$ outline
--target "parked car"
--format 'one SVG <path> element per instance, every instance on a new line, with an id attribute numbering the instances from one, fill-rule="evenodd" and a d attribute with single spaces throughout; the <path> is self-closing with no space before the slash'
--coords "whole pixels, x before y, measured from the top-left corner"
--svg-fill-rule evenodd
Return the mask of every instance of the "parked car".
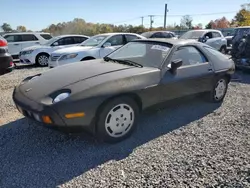
<path id="1" fill-rule="evenodd" d="M 217 30 L 207 29 L 203 30 L 192 30 L 188 31 L 181 36 L 180 39 L 194 39 L 199 41 L 200 42 L 205 43 L 210 46 L 218 50 L 224 54 L 226 53 L 227 49 L 227 41 L 225 37 L 224 36 L 221 31 Z"/>
<path id="2" fill-rule="evenodd" d="M 13 62 L 13 60 L 11 56 L 8 52 L 8 49 L 7 42 L 4 38 L 0 36 L 0 75 L 4 74 L 8 72 L 12 71 L 13 67 L 14 67 Z"/>
<path id="3" fill-rule="evenodd" d="M 241 42 L 244 36 L 246 39 L 246 36 L 250 34 L 250 26 L 245 26 L 243 27 L 239 27 L 235 28 L 234 33 L 232 39 L 232 53 L 231 53 L 233 57 L 236 57 L 236 55 L 239 51 L 238 46 L 239 48 L 239 45 Z"/>
<path id="4" fill-rule="evenodd" d="M 217 103 L 223 101 L 227 91 L 228 84 L 234 71 L 234 63 L 226 56 L 208 45 L 190 40 L 150 39 L 141 39 L 130 42 L 102 59 L 90 60 L 83 63 L 79 62 L 59 67 L 37 75 L 26 78 L 20 85 L 15 88 L 13 95 L 13 99 L 19 111 L 26 116 L 49 127 L 67 128 L 71 129 L 76 126 L 80 126 L 84 129 L 88 130 L 102 140 L 109 142 L 116 142 L 124 139 L 131 134 L 136 125 L 138 118 L 140 112 L 148 107 L 153 105 L 185 96 L 200 93 L 206 93 L 211 101 Z"/>
<path id="5" fill-rule="evenodd" d="M 8 44 L 9 53 L 12 55 L 13 59 L 18 59 L 19 53 L 24 48 L 39 44 L 43 44 L 44 43 L 48 40 L 52 38 L 52 37 L 49 33 L 37 32 L 23 32 L 19 33 L 8 33 L 3 35 L 3 37 L 7 40 Z"/>
<path id="6" fill-rule="evenodd" d="M 51 68 L 66 64 L 71 63 L 88 60 L 101 58 L 105 56 L 129 42 L 136 39 L 141 39 L 146 38 L 140 35 L 132 33 L 108 33 L 104 34 L 100 34 L 92 37 L 85 41 L 81 44 L 77 46 L 63 49 L 57 50 L 52 53 L 51 52 L 51 56 L 49 60 L 49 67 Z"/>
<path id="7" fill-rule="evenodd" d="M 25 48 L 20 52 L 19 57 L 21 63 L 32 64 L 36 64 L 40 66 L 47 66 L 48 64 L 49 57 L 52 52 L 56 50 L 68 47 L 75 46 L 81 43 L 90 37 L 83 35 L 62 35 L 53 38 L 48 41 L 42 45 L 33 46 L 26 48 Z"/>
<path id="8" fill-rule="evenodd" d="M 174 32 L 168 31 L 148 31 L 150 32 L 145 32 L 141 34 L 143 36 L 147 38 L 170 38 L 177 39 L 177 37 Z"/>

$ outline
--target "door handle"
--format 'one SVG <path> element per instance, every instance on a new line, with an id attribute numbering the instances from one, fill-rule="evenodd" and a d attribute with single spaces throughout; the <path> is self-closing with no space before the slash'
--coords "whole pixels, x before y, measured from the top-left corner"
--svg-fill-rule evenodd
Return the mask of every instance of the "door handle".
<path id="1" fill-rule="evenodd" d="M 208 72 L 212 72 L 213 70 L 214 69 L 210 68 L 209 67 Z"/>
<path id="2" fill-rule="evenodd" d="M 19 44 L 13 44 L 16 45 L 21 45 Z"/>

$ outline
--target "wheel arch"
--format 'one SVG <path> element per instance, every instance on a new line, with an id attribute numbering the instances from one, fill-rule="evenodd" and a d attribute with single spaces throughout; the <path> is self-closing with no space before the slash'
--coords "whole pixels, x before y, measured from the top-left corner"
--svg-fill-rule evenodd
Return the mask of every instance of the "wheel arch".
<path id="1" fill-rule="evenodd" d="M 49 53 L 45 52 L 41 52 L 37 54 L 35 60 L 37 64 L 38 57 L 41 55 L 48 55 L 46 56 L 50 57 Z"/>
<path id="2" fill-rule="evenodd" d="M 81 61 L 90 60 L 97 59 L 92 56 L 87 56 L 83 58 L 82 57 Z"/>
<path id="3" fill-rule="evenodd" d="M 135 101 L 136 104 L 138 105 L 140 113 L 142 110 L 142 101 L 140 97 L 135 93 L 130 92 L 128 93 L 124 93 L 111 96 L 105 99 L 99 106 L 96 111 L 95 116 L 96 117 L 95 120 L 96 123 L 98 121 L 98 116 L 106 104 L 111 101 L 117 98 L 122 97 L 128 97 Z M 95 122 L 95 124 L 94 129 L 95 134 L 96 132 L 96 130 L 97 126 Z"/>

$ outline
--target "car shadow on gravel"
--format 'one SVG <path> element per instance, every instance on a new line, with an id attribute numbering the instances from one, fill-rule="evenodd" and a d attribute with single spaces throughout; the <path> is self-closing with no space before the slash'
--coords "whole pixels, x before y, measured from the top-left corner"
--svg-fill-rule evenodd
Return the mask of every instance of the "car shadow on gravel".
<path id="1" fill-rule="evenodd" d="M 211 113 L 219 107 L 219 105 L 205 102 L 203 100 L 197 99 L 168 105 L 165 109 L 161 108 L 147 111 L 141 116 L 137 130 L 134 133 L 130 138 L 117 144 L 107 144 L 98 142 L 88 135 L 68 135 L 42 127 L 25 118 L 0 126 L 0 187 L 37 187 L 35 188 L 55 187 L 69 181 L 78 176 L 83 174 L 88 171 L 111 160 L 122 160 L 132 153 L 134 149 L 161 136 L 169 133 L 174 130 L 178 129 Z"/>

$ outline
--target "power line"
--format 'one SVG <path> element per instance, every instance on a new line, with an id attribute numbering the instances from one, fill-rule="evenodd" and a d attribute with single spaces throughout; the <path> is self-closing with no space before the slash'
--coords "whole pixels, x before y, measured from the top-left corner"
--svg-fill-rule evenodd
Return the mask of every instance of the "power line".
<path id="1" fill-rule="evenodd" d="M 210 13 L 195 14 L 191 14 L 179 15 L 168 15 L 168 17 L 179 17 L 187 15 L 192 16 L 201 16 L 212 15 L 227 14 L 236 13 L 239 11 L 233 11 L 229 12 L 224 12 Z M 155 15 L 153 16 L 164 17 L 164 15 L 163 15 Z"/>

